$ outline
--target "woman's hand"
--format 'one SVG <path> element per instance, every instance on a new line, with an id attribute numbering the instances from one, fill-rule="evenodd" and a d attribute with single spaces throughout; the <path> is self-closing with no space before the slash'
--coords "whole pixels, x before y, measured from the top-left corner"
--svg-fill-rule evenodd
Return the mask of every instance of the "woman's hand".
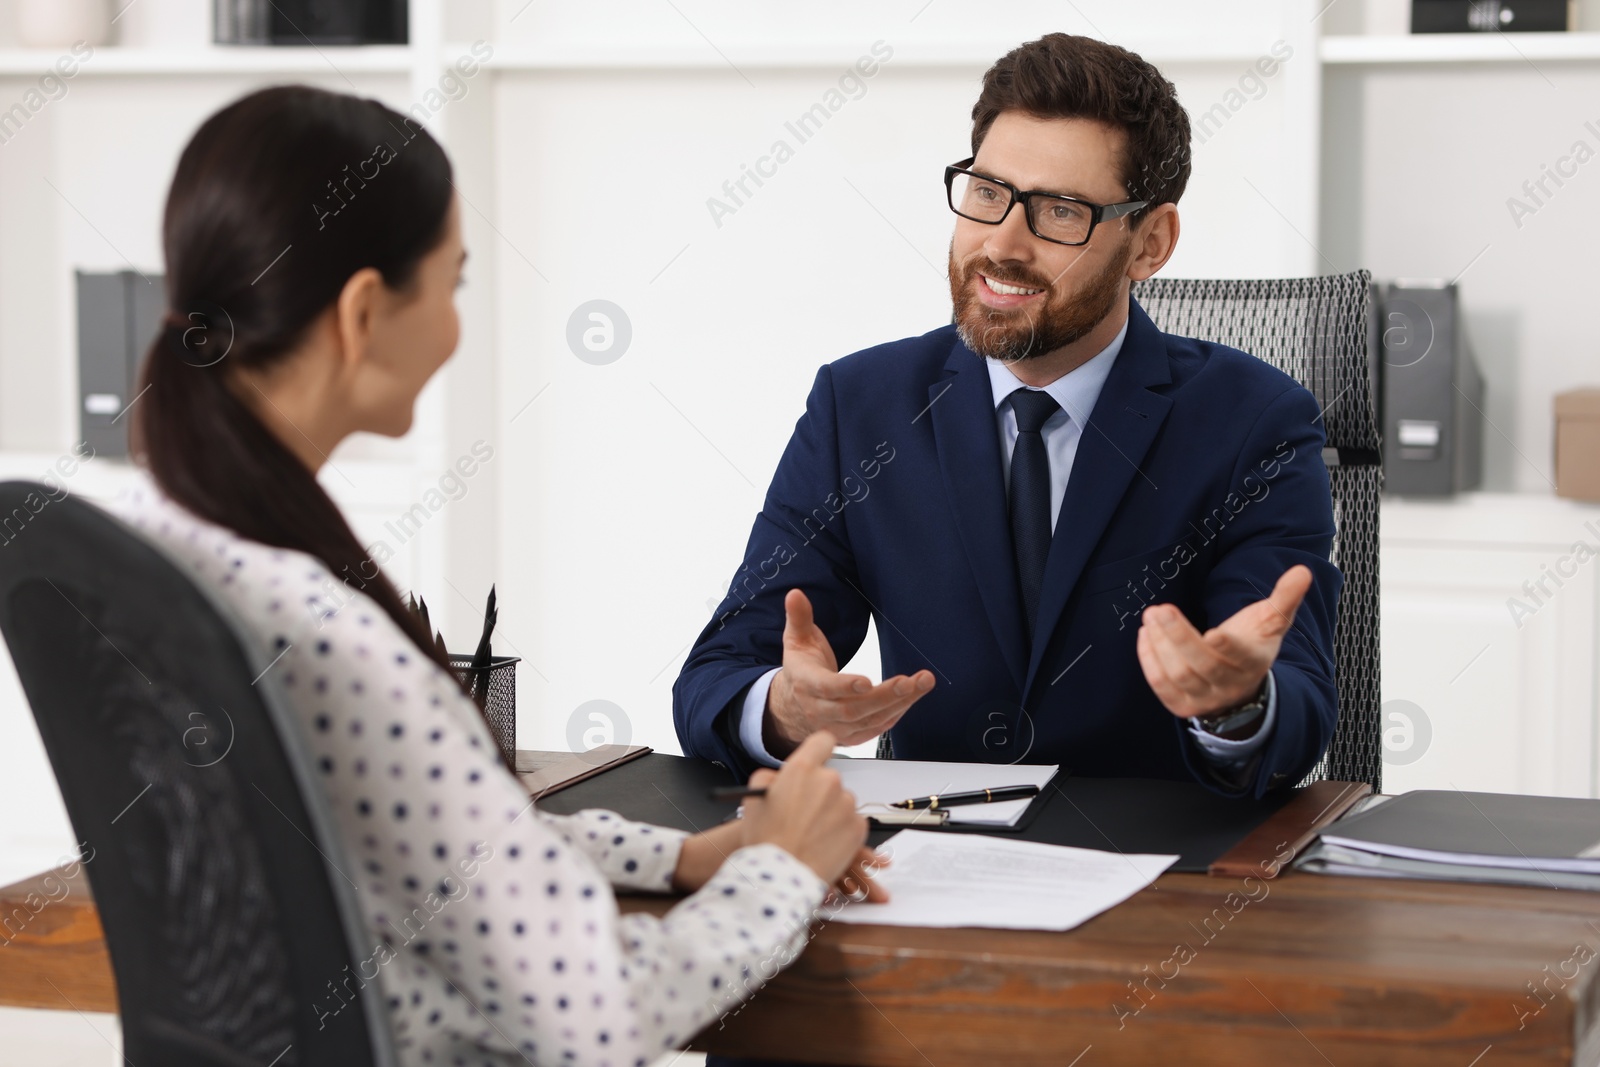
<path id="1" fill-rule="evenodd" d="M 856 798 L 842 787 L 838 772 L 824 766 L 833 749 L 834 737 L 825 730 L 810 735 L 776 772 L 765 769 L 756 771 L 748 784 L 766 789 L 765 797 L 747 797 L 743 803 L 746 844 L 775 843 L 812 869 L 825 882 L 833 886 L 859 858 L 866 840 L 867 820 L 857 812 Z"/>
<path id="2" fill-rule="evenodd" d="M 872 878 L 873 872 L 889 865 L 890 859 L 863 845 L 847 870 L 833 886 L 836 894 L 856 902 L 884 903 L 889 900 L 888 890 Z"/>
<path id="3" fill-rule="evenodd" d="M 693 892 L 705 884 L 733 851 L 750 844 L 773 843 L 791 853 L 843 896 L 856 900 L 884 902 L 889 893 L 871 878 L 871 873 L 889 862 L 865 845 L 867 821 L 857 813 L 855 797 L 841 787 L 838 773 L 822 765 L 831 754 L 834 740 L 825 730 L 809 737 L 779 771 L 759 770 L 749 779 L 750 786 L 767 789 L 765 798 L 746 798 L 743 817 L 684 839 L 671 885 L 678 892 Z"/>

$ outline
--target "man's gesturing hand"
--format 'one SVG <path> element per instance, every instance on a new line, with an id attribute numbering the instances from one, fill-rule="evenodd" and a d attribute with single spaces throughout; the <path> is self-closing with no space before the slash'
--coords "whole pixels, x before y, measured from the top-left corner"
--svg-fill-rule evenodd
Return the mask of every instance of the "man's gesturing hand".
<path id="1" fill-rule="evenodd" d="M 784 758 L 812 733 L 826 729 L 844 746 L 866 742 L 890 729 L 915 701 L 933 689 L 935 678 L 929 670 L 887 679 L 875 686 L 862 675 L 840 675 L 836 658 L 823 631 L 815 624 L 809 599 L 800 590 L 790 590 L 785 599 L 786 618 L 782 666 L 769 688 L 762 740 L 773 757 Z"/>
<path id="2" fill-rule="evenodd" d="M 1137 654 L 1146 678 L 1158 698 L 1174 714 L 1187 719 L 1243 705 L 1255 695 L 1278 654 L 1284 636 L 1313 580 L 1310 569 L 1298 564 L 1282 574 L 1269 597 L 1246 606 L 1225 621 L 1201 635 L 1176 606 L 1166 603 L 1145 608 L 1137 638 Z"/>

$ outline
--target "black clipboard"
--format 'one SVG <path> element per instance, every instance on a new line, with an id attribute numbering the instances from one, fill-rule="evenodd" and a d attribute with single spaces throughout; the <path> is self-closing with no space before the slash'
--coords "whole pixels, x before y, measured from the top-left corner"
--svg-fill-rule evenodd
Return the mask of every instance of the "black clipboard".
<path id="1" fill-rule="evenodd" d="M 1148 779 L 1094 778 L 1058 773 L 1032 803 L 1016 827 L 1004 828 L 950 824 L 933 832 L 1005 834 L 1009 838 L 1117 852 L 1179 855 L 1172 871 L 1202 873 L 1295 797 L 1299 790 L 1287 789 L 1259 797 L 1225 797 L 1196 782 Z M 651 752 L 538 801 L 540 810 L 566 814 L 589 808 L 604 808 L 634 820 L 700 833 L 730 818 L 736 805 L 709 798 L 713 787 L 741 784 L 730 771 L 703 760 Z M 868 842 L 876 846 L 901 828 L 871 829 Z"/>

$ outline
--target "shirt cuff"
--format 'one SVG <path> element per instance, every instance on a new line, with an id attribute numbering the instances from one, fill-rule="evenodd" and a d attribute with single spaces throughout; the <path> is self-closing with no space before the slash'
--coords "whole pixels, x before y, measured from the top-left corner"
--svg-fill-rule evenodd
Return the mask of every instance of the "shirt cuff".
<path id="1" fill-rule="evenodd" d="M 1266 678 L 1266 710 L 1255 733 L 1246 738 L 1235 740 L 1221 738 L 1202 730 L 1195 719 L 1190 718 L 1189 723 L 1192 738 L 1209 760 L 1222 764 L 1241 765 L 1264 746 L 1270 735 L 1276 716 L 1276 686 L 1270 669 Z"/>
<path id="2" fill-rule="evenodd" d="M 740 713 L 739 730 L 739 739 L 745 750 L 757 763 L 770 768 L 778 768 L 783 764 L 766 750 L 763 740 L 763 729 L 768 693 L 779 668 L 774 668 L 757 679 L 748 690 Z"/>

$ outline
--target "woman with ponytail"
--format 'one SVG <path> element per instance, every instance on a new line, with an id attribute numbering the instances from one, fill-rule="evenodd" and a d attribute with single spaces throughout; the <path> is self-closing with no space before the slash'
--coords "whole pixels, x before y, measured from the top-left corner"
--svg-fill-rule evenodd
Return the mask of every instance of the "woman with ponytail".
<path id="1" fill-rule="evenodd" d="M 561 818 L 539 812 L 500 761 L 481 716 L 315 477 L 339 442 L 354 432 L 407 433 L 418 393 L 456 348 L 459 325 L 452 298 L 465 258 L 449 160 L 428 132 L 377 102 L 304 87 L 279 87 L 250 94 L 206 120 L 182 153 L 165 208 L 167 326 L 148 352 L 134 414 L 135 451 L 148 474 L 115 510 L 180 557 L 236 611 L 277 672 L 298 716 L 349 856 L 403 1063 L 645 1064 L 728 1011 L 803 947 L 811 914 L 833 884 L 861 877 L 866 826 L 825 761 L 832 739 L 818 733 L 780 770 L 756 772 L 766 797 L 747 802 L 744 819 L 692 836 L 595 810 Z M 693 894 L 663 917 L 619 916 L 611 887 Z"/>

